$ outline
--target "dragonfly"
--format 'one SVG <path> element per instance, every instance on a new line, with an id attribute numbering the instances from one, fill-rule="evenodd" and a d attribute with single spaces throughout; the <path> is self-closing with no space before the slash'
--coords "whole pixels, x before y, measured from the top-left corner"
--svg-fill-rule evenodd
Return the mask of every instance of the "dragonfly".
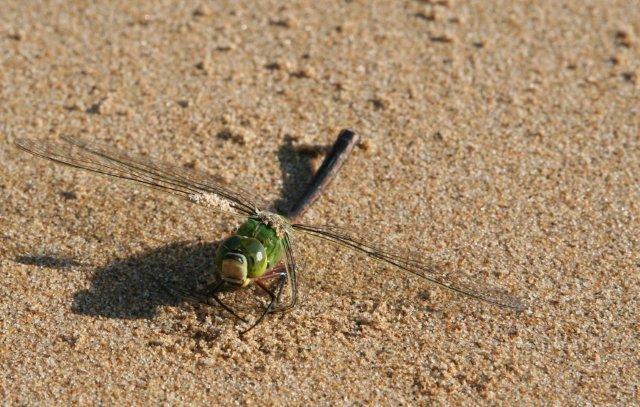
<path id="1" fill-rule="evenodd" d="M 128 181 L 170 194 L 190 203 L 203 206 L 216 213 L 227 214 L 243 220 L 237 230 L 218 245 L 203 286 L 188 292 L 172 288 L 188 299 L 209 305 L 211 299 L 236 318 L 245 322 L 249 322 L 218 296 L 223 290 L 241 290 L 253 285 L 264 291 L 270 298 L 263 310 L 241 334 L 247 333 L 264 320 L 267 315 L 277 311 L 286 311 L 295 307 L 299 299 L 298 268 L 294 254 L 294 245 L 299 234 L 332 242 L 342 248 L 356 252 L 452 292 L 499 307 L 519 312 L 525 308 L 522 301 L 503 290 L 467 277 L 440 273 L 417 251 L 411 252 L 388 246 L 354 228 L 349 230 L 331 225 L 313 225 L 297 222 L 297 216 L 288 216 L 264 208 L 252 193 L 231 182 L 194 170 L 190 170 L 155 159 L 150 156 L 142 156 L 120 150 L 104 143 L 61 135 L 60 141 L 23 138 L 14 141 L 17 147 L 36 156 L 64 165 L 110 177 Z"/>

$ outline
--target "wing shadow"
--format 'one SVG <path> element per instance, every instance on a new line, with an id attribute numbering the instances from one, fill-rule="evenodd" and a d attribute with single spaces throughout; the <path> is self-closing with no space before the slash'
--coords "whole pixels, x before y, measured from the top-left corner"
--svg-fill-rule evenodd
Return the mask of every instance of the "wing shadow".
<path id="1" fill-rule="evenodd" d="M 25 255 L 19 256 L 13 261 L 25 265 L 33 265 L 48 268 L 60 269 L 64 269 L 69 268 L 75 266 L 82 266 L 82 263 L 68 257 L 58 257 L 51 255 Z"/>

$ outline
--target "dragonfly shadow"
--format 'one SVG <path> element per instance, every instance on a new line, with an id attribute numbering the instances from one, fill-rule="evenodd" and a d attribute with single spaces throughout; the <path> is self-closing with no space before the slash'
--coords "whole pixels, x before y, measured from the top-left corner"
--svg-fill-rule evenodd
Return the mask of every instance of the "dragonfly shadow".
<path id="1" fill-rule="evenodd" d="M 211 269 L 217 242 L 176 242 L 123 259 L 115 261 L 106 266 L 95 270 L 90 289 L 79 291 L 74 295 L 72 311 L 78 314 L 123 319 L 149 319 L 155 317 L 158 307 L 165 305 L 177 306 L 185 299 L 174 293 L 170 293 L 165 287 L 182 289 L 189 292 L 195 289 L 197 280 L 202 274 Z"/>
<path id="2" fill-rule="evenodd" d="M 318 145 L 295 145 L 296 138 L 286 135 L 284 144 L 280 148 L 278 152 L 279 163 L 283 179 L 283 184 L 281 196 L 273 205 L 279 213 L 289 213 L 293 206 L 302 196 L 314 173 L 313 160 L 318 158 L 323 154 L 329 151 L 330 146 Z"/>
<path id="3" fill-rule="evenodd" d="M 195 291 L 198 279 L 206 272 L 211 270 L 215 252 L 218 242 L 176 242 L 123 259 L 115 260 L 106 266 L 94 270 L 90 289 L 78 291 L 73 297 L 72 311 L 78 314 L 123 319 L 149 319 L 155 316 L 159 307 L 167 305 L 174 306 L 180 305 L 186 299 L 177 292 L 168 292 L 173 288 L 187 293 Z M 283 145 L 277 152 L 283 176 L 283 186 L 282 197 L 274 204 L 282 213 L 286 213 L 300 197 L 304 191 L 314 172 L 313 161 L 329 150 L 330 146 L 316 145 L 295 145 L 296 138 L 287 136 Z"/>

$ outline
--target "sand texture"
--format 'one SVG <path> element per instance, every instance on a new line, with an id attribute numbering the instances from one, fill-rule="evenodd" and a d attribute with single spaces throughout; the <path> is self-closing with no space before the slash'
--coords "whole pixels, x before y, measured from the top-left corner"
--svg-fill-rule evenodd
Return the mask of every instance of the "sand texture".
<path id="1" fill-rule="evenodd" d="M 380 1 L 224 2 L 34 1 L 0 1 L 0 398 L 8 405 L 100 404 L 243 405 L 476 405 L 619 405 L 640 404 L 640 303 L 640 7 L 637 1 Z M 238 336 L 239 325 L 220 308 L 193 305 L 165 293 L 154 282 L 157 277 L 190 281 L 209 267 L 216 244 L 238 226 L 238 220 L 138 186 L 55 165 L 17 150 L 13 142 L 22 137 L 56 139 L 64 135 L 100 141 L 137 154 L 150 154 L 185 169 L 214 175 L 249 189 L 266 204 L 286 209 L 294 203 L 341 128 L 357 130 L 362 139 L 328 192 L 305 214 L 304 223 L 339 225 L 415 252 L 441 271 L 502 288 L 530 304 L 520 315 L 451 293 L 409 275 L 325 243 L 300 236 L 296 248 L 303 301 L 294 311 L 273 316 L 245 337 Z"/>

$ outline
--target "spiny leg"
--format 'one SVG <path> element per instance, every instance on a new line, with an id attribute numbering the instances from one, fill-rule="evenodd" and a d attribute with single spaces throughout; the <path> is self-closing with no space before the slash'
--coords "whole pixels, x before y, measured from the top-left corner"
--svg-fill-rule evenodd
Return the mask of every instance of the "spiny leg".
<path id="1" fill-rule="evenodd" d="M 262 281 L 256 279 L 255 284 L 268 294 L 271 299 L 272 300 L 273 300 L 277 297 L 276 296 Z"/>
<path id="2" fill-rule="evenodd" d="M 286 274 L 286 269 L 285 265 L 281 263 L 281 264 L 278 265 L 273 267 L 260 277 L 253 281 L 262 281 L 276 277 L 280 276 L 281 275 Z"/>
<path id="3" fill-rule="evenodd" d="M 281 263 L 280 265 L 276 266 L 268 271 L 261 277 L 253 281 L 256 283 L 266 280 L 283 276 L 288 279 L 288 274 L 286 270 L 286 266 Z M 280 290 L 278 294 L 276 301 L 277 306 L 272 309 L 272 312 L 284 312 L 290 310 L 293 306 L 293 304 L 288 304 L 284 306 L 281 306 L 281 301 L 280 300 L 283 290 Z M 266 291 L 272 298 L 273 292 L 264 287 L 261 286 L 262 289 Z"/>
<path id="4" fill-rule="evenodd" d="M 284 276 L 288 278 L 288 274 L 287 269 L 285 264 L 281 263 L 273 268 L 264 275 L 260 280 L 264 280 L 278 276 Z M 280 302 L 280 298 L 282 294 L 282 290 L 281 290 L 277 299 L 276 304 L 277 302 L 277 307 L 271 311 L 276 312 L 285 312 L 289 310 L 294 307 L 294 302 L 290 303 L 283 306 L 281 306 Z"/>
<path id="5" fill-rule="evenodd" d="M 258 319 L 248 328 L 240 333 L 242 335 L 246 334 L 259 324 L 266 316 L 266 315 L 272 311 L 275 305 L 279 300 L 281 294 L 285 283 L 286 283 L 287 278 L 286 274 L 280 274 L 278 284 L 277 290 L 277 294 L 275 294 L 268 289 L 264 284 L 259 281 L 256 281 L 256 284 L 270 295 L 271 299 L 270 303 L 265 309 Z"/>
<path id="6" fill-rule="evenodd" d="M 203 293 L 193 292 L 189 292 L 181 288 L 171 287 L 166 283 L 156 279 L 156 282 L 168 293 L 177 297 L 182 297 L 194 302 L 203 304 L 208 306 L 212 306 L 208 301 L 209 298 L 213 298 L 220 306 L 232 315 L 243 322 L 247 322 L 246 319 L 240 316 L 231 308 L 225 304 L 215 295 L 224 283 L 222 279 L 220 282 L 215 282 L 208 286 Z"/>
<path id="7" fill-rule="evenodd" d="M 220 299 L 216 295 L 219 290 L 224 284 L 224 280 L 220 280 L 219 282 L 215 282 L 206 287 L 205 286 L 204 294 L 209 296 L 215 300 L 220 306 L 235 317 L 243 322 L 247 322 L 246 319 L 238 315 L 232 308 L 227 305 Z"/>

